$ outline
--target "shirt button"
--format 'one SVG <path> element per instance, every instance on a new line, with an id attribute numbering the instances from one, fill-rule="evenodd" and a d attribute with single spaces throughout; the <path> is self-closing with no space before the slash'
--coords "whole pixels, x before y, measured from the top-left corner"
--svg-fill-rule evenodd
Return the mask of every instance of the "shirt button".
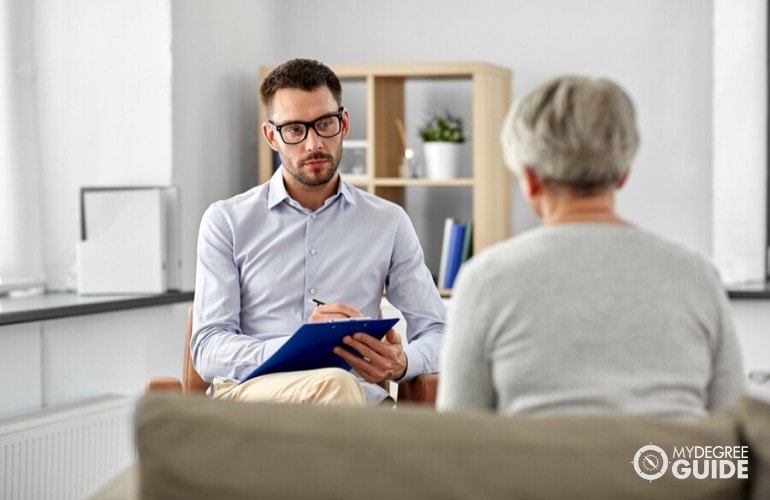
<path id="1" fill-rule="evenodd" d="M 312 248 L 314 249 L 310 249 L 310 254 L 312 255 L 316 255 L 317 251 L 316 253 L 316 249 Z"/>
<path id="2" fill-rule="evenodd" d="M 312 213 L 311 216 L 311 218 L 315 219 L 317 216 L 317 214 L 316 213 Z"/>
<path id="3" fill-rule="evenodd" d="M 309 292 L 311 295 L 315 295 L 316 293 L 316 289 L 312 288 L 309 291 Z"/>

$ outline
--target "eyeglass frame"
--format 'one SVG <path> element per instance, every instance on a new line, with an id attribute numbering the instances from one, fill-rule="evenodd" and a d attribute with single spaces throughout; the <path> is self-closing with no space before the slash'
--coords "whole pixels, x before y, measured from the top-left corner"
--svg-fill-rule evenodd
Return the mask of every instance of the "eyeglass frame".
<path id="1" fill-rule="evenodd" d="M 309 122 L 293 121 L 278 125 L 270 120 L 267 121 L 271 129 L 277 132 L 284 144 L 291 145 L 295 145 L 300 144 L 306 140 L 310 129 L 314 130 L 318 137 L 325 138 L 331 138 L 340 134 L 343 131 L 342 120 L 345 108 L 341 105 L 338 109 L 338 113 L 331 113 L 323 115 Z M 332 117 L 337 117 L 340 123 L 338 132 L 332 135 L 326 136 L 323 135 L 316 129 L 315 124 L 325 118 L 329 118 Z M 305 126 L 305 133 L 302 139 L 297 142 L 288 143 L 284 138 L 281 129 L 284 127 L 292 125 L 300 125 L 300 124 Z"/>

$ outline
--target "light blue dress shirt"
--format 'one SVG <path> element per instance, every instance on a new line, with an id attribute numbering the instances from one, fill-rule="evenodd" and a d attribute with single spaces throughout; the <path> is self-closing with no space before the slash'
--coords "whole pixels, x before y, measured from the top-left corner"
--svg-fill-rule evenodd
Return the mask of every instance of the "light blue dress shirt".
<path id="1" fill-rule="evenodd" d="M 212 204 L 203 215 L 199 233 L 191 352 L 197 372 L 208 382 L 217 377 L 239 380 L 271 356 L 311 314 L 314 307 L 313 298 L 326 302 L 342 302 L 358 309 L 366 316 L 379 317 L 383 287 L 389 302 L 401 311 L 407 323 L 407 345 L 403 348 L 409 363 L 402 382 L 420 374 L 437 372 L 439 353 L 445 327 L 446 310 L 424 261 L 422 250 L 410 219 L 400 206 L 340 182 L 337 193 L 316 211 L 307 210 L 287 194 L 280 167 L 269 181 L 235 197 Z M 375 405 L 388 395 L 383 388 L 362 381 L 368 402 Z"/>

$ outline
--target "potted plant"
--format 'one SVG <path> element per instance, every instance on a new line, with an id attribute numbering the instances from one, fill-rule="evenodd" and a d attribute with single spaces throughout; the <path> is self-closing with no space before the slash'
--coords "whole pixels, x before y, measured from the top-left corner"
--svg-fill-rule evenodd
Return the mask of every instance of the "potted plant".
<path id="1" fill-rule="evenodd" d="M 463 125 L 462 120 L 459 116 L 455 116 L 446 110 L 443 114 L 435 114 L 430 117 L 419 131 L 424 142 L 443 142 L 460 143 L 464 142 Z"/>
<path id="2" fill-rule="evenodd" d="M 440 179 L 455 178 L 458 169 L 462 144 L 465 138 L 464 136 L 462 118 L 451 114 L 448 110 L 441 114 L 432 114 L 418 131 L 423 140 L 426 174 L 427 178 Z"/>

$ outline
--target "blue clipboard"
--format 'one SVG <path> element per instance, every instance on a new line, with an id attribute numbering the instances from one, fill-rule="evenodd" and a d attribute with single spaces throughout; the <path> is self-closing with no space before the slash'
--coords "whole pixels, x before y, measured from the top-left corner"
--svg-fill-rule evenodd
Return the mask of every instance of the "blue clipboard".
<path id="1" fill-rule="evenodd" d="M 382 338 L 389 329 L 398 322 L 399 318 L 388 318 L 384 319 L 351 319 L 319 323 L 306 323 L 300 326 L 284 344 L 267 360 L 246 376 L 240 383 L 255 377 L 271 373 L 306 370 L 328 367 L 337 367 L 346 370 L 352 369 L 349 364 L 333 352 L 334 346 L 342 346 L 342 338 L 357 332 L 366 333 L 378 339 Z"/>

